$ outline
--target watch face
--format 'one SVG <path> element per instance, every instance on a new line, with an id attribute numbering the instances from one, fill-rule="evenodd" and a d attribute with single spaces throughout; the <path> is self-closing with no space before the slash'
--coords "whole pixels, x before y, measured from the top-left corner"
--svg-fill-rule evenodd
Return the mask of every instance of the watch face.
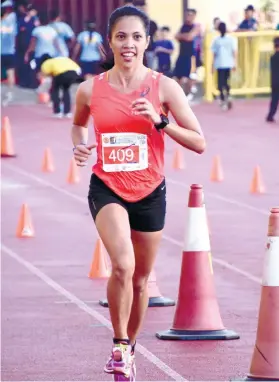
<path id="1" fill-rule="evenodd" d="M 168 123 L 169 125 L 169 121 L 167 117 L 163 115 L 162 118 L 162 122 L 167 125 Z"/>

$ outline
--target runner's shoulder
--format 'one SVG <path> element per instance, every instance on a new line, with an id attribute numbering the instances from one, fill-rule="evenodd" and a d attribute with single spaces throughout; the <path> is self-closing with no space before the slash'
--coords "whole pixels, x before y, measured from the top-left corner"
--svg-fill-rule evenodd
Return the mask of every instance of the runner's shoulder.
<path id="1" fill-rule="evenodd" d="M 178 93 L 184 92 L 183 91 L 181 87 L 175 80 L 164 75 L 161 75 L 159 85 L 159 90 L 160 98 L 163 103 L 167 102 L 171 99 Z"/>
<path id="2" fill-rule="evenodd" d="M 86 97 L 90 96 L 91 97 L 93 85 L 94 85 L 94 78 L 91 78 L 87 80 L 80 83 L 77 89 L 77 96 L 82 97 Z"/>

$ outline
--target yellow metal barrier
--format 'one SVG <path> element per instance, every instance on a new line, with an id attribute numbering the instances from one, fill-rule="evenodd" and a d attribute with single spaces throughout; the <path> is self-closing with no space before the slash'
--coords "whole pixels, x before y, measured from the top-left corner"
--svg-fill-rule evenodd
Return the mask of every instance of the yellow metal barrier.
<path id="1" fill-rule="evenodd" d="M 273 43 L 273 39 L 279 36 L 279 31 L 256 31 L 252 32 L 239 32 L 229 33 L 238 40 L 238 61 L 236 71 L 232 72 L 230 84 L 231 86 L 231 95 L 240 96 L 249 96 L 257 94 L 269 94 L 271 90 L 270 85 L 270 56 L 274 53 Z M 209 102 L 213 101 L 215 95 L 218 95 L 216 74 L 212 74 L 213 55 L 211 49 L 213 39 L 218 35 L 215 33 L 206 33 L 204 40 L 204 59 L 205 79 L 204 77 L 205 100 Z"/>

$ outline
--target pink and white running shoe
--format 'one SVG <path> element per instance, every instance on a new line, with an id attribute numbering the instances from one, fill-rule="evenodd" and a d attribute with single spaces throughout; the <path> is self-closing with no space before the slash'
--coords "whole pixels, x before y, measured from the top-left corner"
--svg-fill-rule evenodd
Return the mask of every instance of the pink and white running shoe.
<path id="1" fill-rule="evenodd" d="M 120 344 L 114 344 L 113 347 L 111 355 L 104 368 L 104 371 L 109 374 L 121 375 L 127 377 L 125 378 L 130 378 L 131 371 L 134 361 L 134 355 L 131 354 L 131 346 L 126 344 L 118 343 Z"/>

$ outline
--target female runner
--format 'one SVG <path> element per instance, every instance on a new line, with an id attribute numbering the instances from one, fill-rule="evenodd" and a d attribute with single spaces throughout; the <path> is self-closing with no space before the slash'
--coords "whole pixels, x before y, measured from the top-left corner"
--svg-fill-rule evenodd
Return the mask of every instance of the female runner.
<path id="1" fill-rule="evenodd" d="M 123 379 L 134 380 L 135 374 L 135 363 L 134 358 L 136 341 L 148 304 L 147 281 L 154 264 L 164 225 L 166 209 L 166 187 L 164 173 L 164 133 L 185 148 L 200 154 L 205 150 L 205 141 L 198 121 L 188 105 L 187 99 L 181 87 L 173 80 L 143 66 L 144 53 L 149 43 L 149 19 L 145 13 L 133 6 L 124 6 L 115 10 L 110 16 L 108 28 L 108 38 L 114 59 L 110 70 L 80 84 L 76 97 L 76 108 L 71 135 L 74 147 L 74 156 L 78 166 L 85 166 L 93 149 L 97 148 L 97 163 L 93 166 L 88 197 L 90 209 L 97 229 L 111 259 L 112 273 L 107 285 L 107 295 L 114 334 L 111 355 L 103 370 L 109 374 L 121 375 Z M 93 117 L 97 144 L 87 144 L 88 132 L 87 125 L 90 115 Z M 170 111 L 177 123 L 169 122 L 167 116 Z"/>

